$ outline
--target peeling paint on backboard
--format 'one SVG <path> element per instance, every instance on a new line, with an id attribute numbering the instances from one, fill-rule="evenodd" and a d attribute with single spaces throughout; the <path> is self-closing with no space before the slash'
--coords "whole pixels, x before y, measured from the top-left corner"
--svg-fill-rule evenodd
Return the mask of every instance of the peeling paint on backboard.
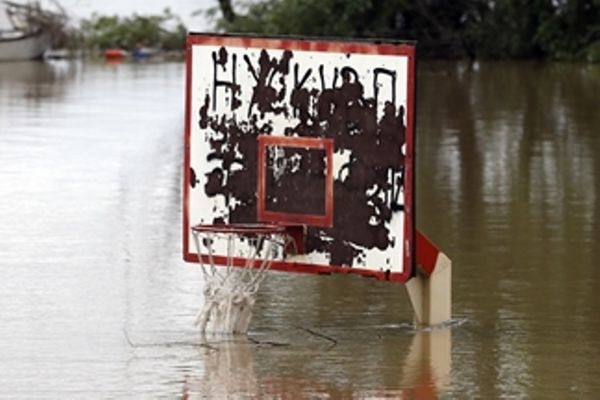
<path id="1" fill-rule="evenodd" d="M 184 249 L 186 261 L 194 259 L 188 227 L 198 223 L 225 223 L 256 222 L 260 207 L 280 212 L 284 215 L 325 215 L 327 207 L 331 206 L 331 223 L 308 226 L 305 244 L 307 254 L 301 259 L 275 264 L 277 269 L 321 272 L 347 270 L 405 281 L 413 264 L 414 208 L 412 202 L 414 127 L 414 47 L 403 44 L 380 44 L 230 37 L 226 36 L 191 35 L 188 40 L 186 135 L 186 165 L 184 189 Z M 266 194 L 262 200 L 257 194 L 259 182 L 259 136 L 305 138 L 332 143 L 331 157 L 322 149 L 289 145 L 270 146 L 265 154 Z M 324 173 L 329 162 L 331 169 L 331 178 Z M 327 193 L 327 179 L 331 179 L 331 189 Z M 332 203 L 326 206 L 325 199 L 330 197 Z"/>

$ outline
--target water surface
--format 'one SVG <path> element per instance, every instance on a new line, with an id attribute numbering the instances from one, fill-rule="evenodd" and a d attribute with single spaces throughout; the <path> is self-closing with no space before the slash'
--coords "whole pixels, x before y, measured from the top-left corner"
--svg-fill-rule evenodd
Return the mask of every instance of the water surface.
<path id="1" fill-rule="evenodd" d="M 181 179 L 183 124 L 183 64 L 115 64 L 63 63 L 0 63 L 0 398 L 401 398 L 596 398 L 600 385 L 600 269 L 596 266 L 600 255 L 600 150 L 598 101 L 600 70 L 598 66 L 525 63 L 420 63 L 418 96 L 418 226 L 447 252 L 454 262 L 454 323 L 451 329 L 416 332 L 411 328 L 412 315 L 403 286 L 358 277 L 273 274 L 264 284 L 257 301 L 250 339 L 202 338 L 192 324 L 201 301 L 199 269 L 181 262 Z"/>

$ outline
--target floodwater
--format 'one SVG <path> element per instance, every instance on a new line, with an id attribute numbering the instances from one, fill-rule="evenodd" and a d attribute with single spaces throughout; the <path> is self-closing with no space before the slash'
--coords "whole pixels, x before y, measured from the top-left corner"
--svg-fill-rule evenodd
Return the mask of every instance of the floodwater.
<path id="1" fill-rule="evenodd" d="M 181 181 L 183 113 L 183 64 L 117 64 L 61 63 L 0 63 L 0 399 L 66 398 L 278 398 L 282 399 L 459 398 L 595 399 L 600 395 L 600 140 L 600 66 L 526 63 L 421 63 L 419 69 L 418 108 L 418 226 L 453 259 L 454 320 L 450 327 L 416 332 L 411 326 L 412 314 L 403 286 L 357 277 L 272 274 L 260 290 L 249 338 L 230 339 L 200 336 L 192 323 L 202 300 L 200 270 L 181 261 Z"/>

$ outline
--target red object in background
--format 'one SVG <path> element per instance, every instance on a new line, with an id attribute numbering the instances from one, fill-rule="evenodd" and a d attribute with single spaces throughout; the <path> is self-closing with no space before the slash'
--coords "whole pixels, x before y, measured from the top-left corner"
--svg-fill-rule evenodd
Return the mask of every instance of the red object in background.
<path id="1" fill-rule="evenodd" d="M 109 48 L 104 51 L 104 55 L 105 59 L 110 60 L 121 60 L 127 56 L 127 52 L 125 50 L 117 48 Z"/>

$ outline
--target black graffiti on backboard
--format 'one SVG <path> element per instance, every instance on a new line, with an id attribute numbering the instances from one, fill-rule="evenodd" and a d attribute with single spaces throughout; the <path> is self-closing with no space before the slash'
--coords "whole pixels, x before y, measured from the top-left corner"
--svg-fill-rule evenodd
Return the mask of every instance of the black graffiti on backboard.
<path id="1" fill-rule="evenodd" d="M 307 65 L 294 61 L 294 52 L 287 50 L 274 57 L 266 50 L 261 51 L 258 59 L 253 59 L 242 50 L 231 51 L 225 48 L 212 53 L 213 80 L 198 111 L 198 125 L 205 133 L 210 150 L 206 160 L 217 161 L 218 166 L 206 174 L 205 192 L 208 197 L 224 196 L 229 208 L 229 215 L 216 218 L 213 222 L 254 222 L 256 217 L 257 159 L 256 138 L 261 134 L 272 134 L 274 129 L 272 118 L 284 115 L 291 123 L 280 134 L 334 139 L 334 151 L 346 154 L 347 160 L 334 180 L 334 197 L 339 206 L 334 207 L 334 228 L 309 228 L 306 240 L 306 251 L 329 252 L 331 264 L 352 266 L 361 256 L 361 248 L 386 250 L 395 244 L 388 226 L 394 212 L 403 210 L 398 198 L 403 189 L 405 129 L 404 106 L 397 106 L 396 71 L 384 68 L 374 68 L 368 76 L 361 76 L 351 64 L 353 59 L 349 56 L 347 66 Z M 291 198 L 298 196 L 305 185 L 289 181 L 281 195 Z M 374 97 L 365 96 L 365 85 L 372 85 Z M 240 85 L 240 75 L 252 77 L 244 85 Z M 242 98 L 250 98 L 247 105 L 242 104 Z M 307 178 L 296 174 L 298 180 Z M 216 107 L 225 103 L 228 107 Z M 328 81 L 326 71 L 331 73 Z M 385 103 L 382 109 L 377 105 Z"/>

